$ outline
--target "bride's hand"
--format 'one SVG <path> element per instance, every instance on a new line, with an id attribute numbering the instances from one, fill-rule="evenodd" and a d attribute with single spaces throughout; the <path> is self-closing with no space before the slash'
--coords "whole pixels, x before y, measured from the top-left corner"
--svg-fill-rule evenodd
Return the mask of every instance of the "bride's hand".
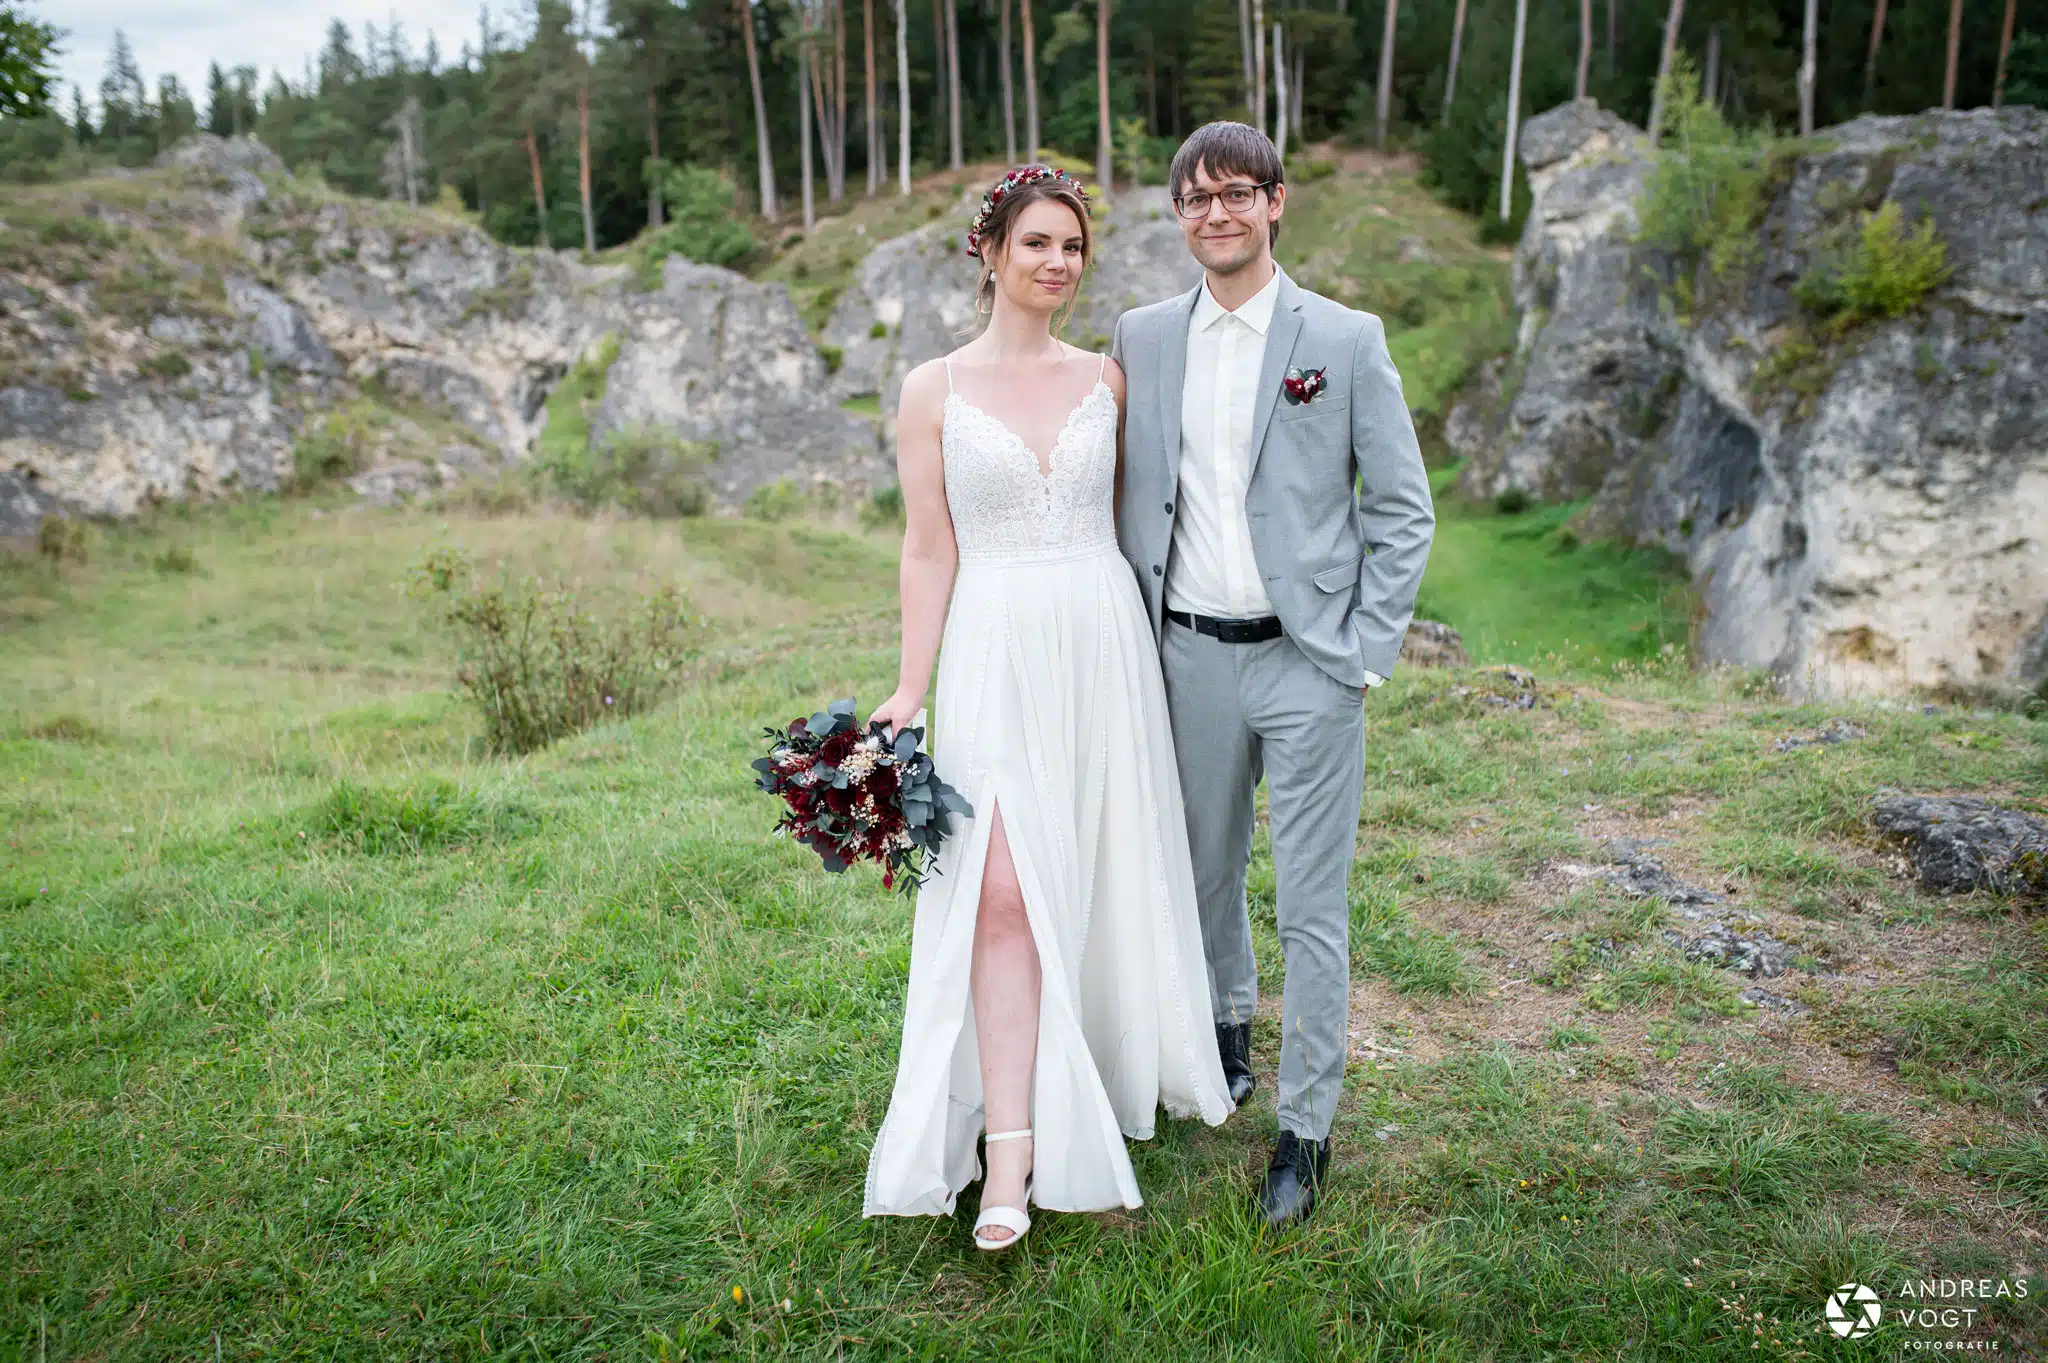
<path id="1" fill-rule="evenodd" d="M 923 707 L 923 700 L 919 697 L 899 692 L 892 695 L 868 717 L 870 726 L 876 721 L 884 721 L 888 726 L 888 732 L 892 740 L 899 731 L 913 723 L 917 714 Z"/>

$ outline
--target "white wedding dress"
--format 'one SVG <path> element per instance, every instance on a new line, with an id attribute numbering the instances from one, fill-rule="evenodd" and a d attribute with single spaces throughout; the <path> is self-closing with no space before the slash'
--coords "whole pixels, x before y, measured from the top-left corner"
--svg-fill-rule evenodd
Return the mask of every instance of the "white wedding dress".
<path id="1" fill-rule="evenodd" d="M 1217 1125 L 1232 1111 L 1219 1061 L 1179 784 L 1155 639 L 1113 526 L 1117 409 L 1113 392 L 1101 379 L 1066 420 L 1042 474 L 1035 453 L 1007 427 L 953 390 L 951 365 L 941 433 L 945 488 L 960 559 L 939 658 L 932 748 L 940 773 L 970 801 L 976 817 L 957 820 L 917 898 L 905 1018 L 895 1088 L 867 1166 L 865 1215 L 951 1214 L 958 1191 L 981 1174 L 975 1146 L 986 1125 L 968 976 L 992 811 L 1000 809 L 1043 973 L 1031 1112 L 1034 1205 L 1073 1212 L 1142 1205 L 1124 1140 L 1152 1138 L 1156 1109 Z"/>

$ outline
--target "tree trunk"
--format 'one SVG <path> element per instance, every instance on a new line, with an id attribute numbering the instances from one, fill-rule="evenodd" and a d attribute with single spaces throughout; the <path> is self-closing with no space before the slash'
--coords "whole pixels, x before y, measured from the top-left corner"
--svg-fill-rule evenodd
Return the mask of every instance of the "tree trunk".
<path id="1" fill-rule="evenodd" d="M 540 243 L 552 249 L 552 244 L 543 185 L 543 174 L 533 127 L 529 124 L 526 129 L 525 142 L 528 151 L 538 219 L 538 235 Z"/>
<path id="2" fill-rule="evenodd" d="M 648 218 L 649 226 L 658 229 L 663 225 L 664 213 L 658 169 L 660 157 L 658 137 L 657 102 L 654 84 L 651 78 L 646 91 L 647 125 L 650 147 L 650 159 L 653 164 L 649 179 Z"/>
<path id="3" fill-rule="evenodd" d="M 760 210 L 763 216 L 772 222 L 778 215 L 770 137 L 756 45 L 750 0 L 735 0 L 741 27 L 751 86 L 752 100 L 756 126 L 757 168 L 759 183 Z"/>
<path id="4" fill-rule="evenodd" d="M 1581 0 L 1580 11 L 1580 47 L 1575 86 L 1575 99 L 1582 100 L 1587 98 L 1593 43 L 1593 0 Z"/>
<path id="5" fill-rule="evenodd" d="M 1264 0 L 1252 0 L 1254 84 L 1254 112 L 1253 125 L 1263 133 L 1267 130 L 1267 57 L 1265 45 Z"/>
<path id="6" fill-rule="evenodd" d="M 1381 151 L 1385 149 L 1390 113 L 1392 70 L 1398 8 L 1398 0 L 1386 0 L 1375 103 L 1376 131 L 1376 145 Z"/>
<path id="7" fill-rule="evenodd" d="M 1816 52 L 1817 46 L 1817 0 L 1805 0 L 1804 11 L 1801 64 L 1798 73 L 1798 82 L 1800 109 L 1800 136 L 1812 136 L 1814 124 L 1814 107 L 1817 70 Z"/>
<path id="8" fill-rule="evenodd" d="M 815 227 L 811 105 L 816 95 L 813 55 L 808 41 L 801 41 L 798 47 L 798 75 L 797 100 L 799 107 L 800 169 L 800 190 L 803 225 L 807 233 Z M 807 40 L 809 35 L 809 15 L 807 7 L 803 12 L 803 37 Z"/>
<path id="9" fill-rule="evenodd" d="M 1997 63 L 1992 104 L 1993 109 L 2001 108 L 2010 50 L 2014 33 L 2016 0 L 2007 0 L 2004 17 Z"/>
<path id="10" fill-rule="evenodd" d="M 1955 106 L 1955 93 L 1963 0 L 1951 0 L 1951 12 L 1947 40 L 1943 101 L 1943 110 L 1953 110 Z"/>
<path id="11" fill-rule="evenodd" d="M 586 252 L 596 252 L 591 188 L 589 99 L 588 70 L 586 63 L 578 88 L 579 146 L 579 185 L 584 233 L 584 248 Z"/>
<path id="12" fill-rule="evenodd" d="M 1026 113 L 1026 139 L 1025 160 L 1035 162 L 1039 159 L 1040 133 L 1037 85 L 1035 71 L 1035 37 L 1030 0 L 1020 0 L 1020 18 L 1022 31 Z"/>
<path id="13" fill-rule="evenodd" d="M 1651 147 L 1657 146 L 1661 135 L 1661 120 L 1665 99 L 1665 87 L 1672 67 L 1683 10 L 1683 0 L 1670 0 L 1653 98 L 1648 135 Z"/>
<path id="14" fill-rule="evenodd" d="M 1466 17 L 1468 0 L 1457 0 L 1442 108 L 1442 123 L 1447 126 L 1450 118 L 1454 97 Z"/>
<path id="15" fill-rule="evenodd" d="M 897 73 L 899 94 L 898 127 L 899 141 L 898 153 L 901 194 L 908 196 L 911 192 L 911 95 L 907 48 L 907 24 L 904 0 L 895 0 Z"/>
<path id="16" fill-rule="evenodd" d="M 1277 152 L 1283 163 L 1286 155 L 1288 139 L 1289 91 L 1287 78 L 1288 72 L 1281 24 L 1276 20 L 1272 26 L 1272 46 L 1275 82 L 1276 135 L 1274 139 Z"/>
<path id="17" fill-rule="evenodd" d="M 1888 0 L 1876 0 L 1876 4 L 1865 63 L 1862 108 L 1867 112 L 1873 108 L 1876 65 L 1887 15 Z"/>
<path id="18" fill-rule="evenodd" d="M 1519 116 L 1519 105 L 1528 0 L 1516 0 L 1515 25 L 1513 33 L 1506 137 L 1504 145 L 1499 211 L 1502 222 L 1510 221 L 1512 213 L 1512 191 Z"/>
<path id="19" fill-rule="evenodd" d="M 1709 26 L 1704 72 L 1702 79 L 1701 95 L 1708 104 L 1718 107 L 1718 94 L 1720 75 L 1721 49 L 1721 24 L 1717 22 Z"/>
<path id="20" fill-rule="evenodd" d="M 960 89 L 958 28 L 956 0 L 945 0 L 945 33 L 949 112 L 949 167 L 956 172 L 963 168 L 961 95 Z"/>
<path id="21" fill-rule="evenodd" d="M 1017 165 L 1011 42 L 1011 0 L 1000 0 L 999 43 L 1000 89 L 1005 137 L 1005 157 L 1007 165 Z"/>
<path id="22" fill-rule="evenodd" d="M 1241 62 L 1244 91 L 1244 103 L 1248 119 L 1253 123 L 1257 124 L 1253 48 L 1251 0 L 1239 0 Z"/>
<path id="23" fill-rule="evenodd" d="M 1290 77 L 1290 85 L 1292 104 L 1291 121 L 1298 137 L 1302 135 L 1303 119 L 1302 110 L 1304 86 L 1304 48 L 1297 42 L 1291 58 L 1293 65 Z"/>
<path id="24" fill-rule="evenodd" d="M 832 0 L 835 36 L 834 81 L 835 108 L 832 143 L 832 159 L 833 181 L 831 196 L 833 203 L 841 202 L 846 194 L 847 168 L 847 95 L 846 64 L 846 26 L 843 0 Z"/>
<path id="25" fill-rule="evenodd" d="M 1618 18 L 1617 13 L 1619 0 L 1608 0 L 1606 15 L 1606 40 L 1605 63 L 1607 77 L 1612 80 L 1616 72 L 1616 50 L 1618 42 Z"/>
<path id="26" fill-rule="evenodd" d="M 1109 63 L 1111 0 L 1098 0 L 1097 45 L 1098 75 L 1098 140 L 1096 162 L 1096 176 L 1105 205 L 1113 196 L 1113 132 L 1110 121 Z"/>
<path id="27" fill-rule="evenodd" d="M 862 0 L 864 32 L 864 106 L 866 143 L 867 197 L 876 195 L 882 175 L 881 137 L 877 121 L 876 76 L 873 13 L 873 0 Z"/>

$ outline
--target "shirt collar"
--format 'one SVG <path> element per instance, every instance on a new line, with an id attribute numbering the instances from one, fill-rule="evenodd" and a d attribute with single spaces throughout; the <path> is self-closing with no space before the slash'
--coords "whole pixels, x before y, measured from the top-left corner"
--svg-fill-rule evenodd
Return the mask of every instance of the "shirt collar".
<path id="1" fill-rule="evenodd" d="M 1258 292 L 1232 312 L 1225 310 L 1214 298 L 1205 279 L 1198 294 L 1191 322 L 1194 331 L 1206 329 L 1223 317 L 1234 315 L 1262 337 L 1267 334 L 1276 302 L 1281 272 L 1276 262 L 1272 277 Z"/>

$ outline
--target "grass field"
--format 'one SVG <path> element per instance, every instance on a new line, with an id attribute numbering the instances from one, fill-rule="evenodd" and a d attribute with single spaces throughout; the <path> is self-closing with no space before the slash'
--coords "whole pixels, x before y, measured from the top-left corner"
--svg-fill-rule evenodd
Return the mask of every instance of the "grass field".
<path id="1" fill-rule="evenodd" d="M 2048 720 L 1956 709 L 1791 707 L 1745 676 L 1689 673 L 1660 646 L 1685 634 L 1653 564 L 1566 547 L 1551 524 L 1506 537 L 1496 516 L 1446 507 L 1425 596 L 1464 627 L 1479 659 L 1533 666 L 1542 702 L 1498 707 L 1501 673 L 1404 671 L 1367 703 L 1369 783 L 1353 880 L 1353 1045 L 1329 1201 L 1305 1231 L 1262 1236 L 1243 1213 L 1270 1135 L 1277 1024 L 1257 1021 L 1258 1096 L 1219 1130 L 1172 1122 L 1133 1155 L 1149 1205 L 1131 1215 L 1044 1215 L 1018 1252 L 978 1257 L 959 1219 L 863 1222 L 860 1179 L 894 1070 L 911 906 L 864 870 L 833 878 L 781 840 L 746 768 L 761 729 L 849 693 L 872 705 L 893 678 L 895 545 L 889 535 L 820 525 L 475 516 L 257 500 L 100 535 L 83 566 L 0 561 L 0 1359 L 992 1358 L 1513 1360 L 1897 1357 L 1923 1336 L 2039 1351 L 2048 1206 L 2048 918 L 1997 897 L 1926 898 L 1870 840 L 1863 811 L 1877 787 L 1980 791 L 2040 811 L 2048 788 Z M 401 588 L 409 564 L 450 543 L 486 562 L 586 583 L 597 599 L 677 580 L 707 619 L 689 679 L 658 709 L 517 759 L 489 755 L 451 683 L 451 644 Z M 1613 837 L 1655 838 L 1671 872 L 1728 896 L 1712 913 L 1790 946 L 1792 970 L 1760 982 L 1684 958 L 1662 935 L 1700 927 L 1664 901 L 1628 898 L 1596 873 Z M 1852 1345 L 1819 1329 L 1827 1290 L 1936 1274 L 2029 1278 L 2032 1295 L 1934 1333 L 1895 1323 Z M 1278 984 L 1271 864 L 1261 835 L 1251 877 L 1260 964 Z M 1774 748 L 1840 713 L 1868 730 L 1848 743 Z"/>

